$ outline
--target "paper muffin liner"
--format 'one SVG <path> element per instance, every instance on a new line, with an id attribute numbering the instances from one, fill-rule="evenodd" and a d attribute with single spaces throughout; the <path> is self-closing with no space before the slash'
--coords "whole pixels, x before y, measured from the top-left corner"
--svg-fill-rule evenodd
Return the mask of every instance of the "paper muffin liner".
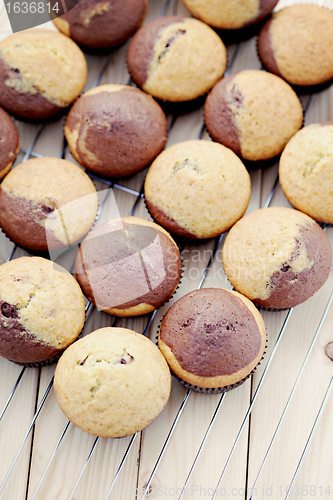
<path id="1" fill-rule="evenodd" d="M 55 356 L 47 359 L 43 361 L 36 362 L 26 363 L 21 362 L 13 361 L 12 362 L 18 365 L 26 367 L 33 367 L 38 368 L 51 365 L 57 362 L 58 361 L 65 350 L 65 349 L 59 353 Z"/>

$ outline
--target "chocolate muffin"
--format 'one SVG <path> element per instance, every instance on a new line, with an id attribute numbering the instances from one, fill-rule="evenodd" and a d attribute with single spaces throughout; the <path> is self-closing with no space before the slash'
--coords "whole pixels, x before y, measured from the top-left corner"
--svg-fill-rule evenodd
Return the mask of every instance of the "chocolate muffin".
<path id="1" fill-rule="evenodd" d="M 190 101 L 203 95 L 221 78 L 225 71 L 227 59 L 225 46 L 218 35 L 207 25 L 195 19 L 178 16 L 169 16 L 151 21 L 139 29 L 130 43 L 127 55 L 128 68 L 134 81 L 147 92 L 160 99 L 173 102 Z"/>
<path id="2" fill-rule="evenodd" d="M 188 9 L 195 17 L 216 28 L 230 30 L 234 30 L 244 28 L 260 22 L 270 14 L 278 2 L 278 0 L 252 0 L 245 2 L 242 0 L 238 0 L 230 2 L 230 0 L 183 0 L 183 2 Z"/>
<path id="3" fill-rule="evenodd" d="M 68 419 L 75 425 L 84 431 L 97 436 L 118 438 L 133 434 L 142 430 L 155 420 L 162 411 L 169 398 L 171 386 L 170 372 L 166 362 L 156 346 L 147 338 L 131 330 L 123 328 L 109 328 L 96 330 L 78 341 L 65 351 L 56 366 L 54 385 L 55 394 L 60 407 Z"/>
<path id="4" fill-rule="evenodd" d="M 298 132 L 288 143 L 281 156 L 279 167 L 279 180 L 285 195 L 293 206 L 318 221 L 333 224 L 333 198 L 332 194 L 333 178 L 333 122 L 328 122 L 309 125 Z"/>
<path id="5" fill-rule="evenodd" d="M 65 126 L 65 133 L 71 152 L 77 161 L 88 169 L 105 176 L 116 177 L 122 177 L 131 175 L 143 169 L 163 150 L 167 136 L 167 123 L 166 118 L 160 106 L 149 96 L 140 90 L 127 85 L 107 84 L 90 90 L 82 95 L 75 103 L 68 115 Z"/>
<path id="6" fill-rule="evenodd" d="M 291 84 L 301 86 L 311 86 L 321 84 L 333 78 L 333 52 L 332 48 L 333 32 L 333 12 L 326 8 L 308 4 L 297 4 L 285 8 L 273 14 L 272 18 L 263 26 L 258 38 L 258 52 L 263 65 L 271 72 L 283 78 Z"/>
<path id="7" fill-rule="evenodd" d="M 236 292 L 218 288 L 206 288 L 189 293 L 174 303 L 163 318 L 160 327 L 158 344 L 172 371 L 183 381 L 196 391 L 202 388 L 218 389 L 222 392 L 234 388 L 246 379 L 260 361 L 264 352 L 266 340 L 266 331 L 263 319 L 253 304 L 245 297 Z"/>
<path id="8" fill-rule="evenodd" d="M 221 145 L 207 141 L 194 140 L 176 144 L 162 152 L 152 164 L 146 177 L 144 189 L 147 208 L 154 219 L 165 228 L 175 234 L 192 239 L 202 239 L 209 238 L 219 235 L 228 229 L 245 213 L 251 195 L 251 184 L 249 175 L 239 158 L 230 150 Z"/>
<path id="9" fill-rule="evenodd" d="M 96 217 L 98 206 L 98 196 L 93 183 L 83 170 L 71 162 L 56 158 L 44 157 L 29 160 L 15 167 L 5 178 L 0 187 L 0 223 L 1 227 L 11 240 L 23 247 L 38 251 L 45 251 L 72 245 L 86 234 L 91 229 Z"/>
<path id="10" fill-rule="evenodd" d="M 166 302 L 174 293 L 179 283 L 181 275 L 181 260 L 178 247 L 171 237 L 164 229 L 149 221 L 134 217 L 127 217 L 110 221 L 94 229 L 84 240 L 76 257 L 75 268 L 76 277 L 85 294 L 90 301 L 105 312 L 118 316 L 135 316 L 145 314 L 158 308 Z"/>
<path id="11" fill-rule="evenodd" d="M 52 21 L 58 29 L 65 35 L 71 38 L 77 43 L 82 46 L 97 49 L 102 49 L 114 47 L 126 41 L 140 26 L 146 14 L 148 4 L 148 0 L 105 0 L 101 2 L 100 0 L 79 0 L 76 6 L 61 17 L 58 17 Z"/>
<path id="12" fill-rule="evenodd" d="M 20 139 L 18 131 L 16 125 L 10 117 L 4 110 L 0 108 L 0 179 L 4 177 L 8 173 L 20 150 Z"/>
<path id="13" fill-rule="evenodd" d="M 322 287 L 329 275 L 332 263 L 332 250 L 328 239 L 325 233 L 315 221 L 306 215 L 294 209 L 279 207 L 272 207 L 252 212 L 236 223 L 227 236 L 222 252 L 222 259 L 225 272 L 232 285 L 240 292 L 256 303 L 265 307 L 279 309 L 290 308 L 305 301 Z"/>
<path id="14" fill-rule="evenodd" d="M 84 324 L 85 312 L 84 298 L 79 286 L 70 273 L 60 266 L 46 259 L 38 257 L 22 257 L 0 265 L 0 355 L 12 361 L 26 365 L 45 364 L 55 361 L 55 357 L 77 338 Z"/>
<path id="15" fill-rule="evenodd" d="M 303 121 L 303 112 L 301 104 L 296 94 L 290 86 L 280 78 L 272 74 L 257 70 L 246 70 L 230 75 L 218 82 L 207 97 L 204 110 L 206 127 L 213 139 L 231 149 L 245 160 L 254 161 L 267 160 L 276 156 L 281 152 L 291 137 L 301 128 Z"/>
<path id="16" fill-rule="evenodd" d="M 29 120 L 44 119 L 60 113 L 74 101 L 82 91 L 86 81 L 87 73 L 87 65 L 83 54 L 76 44 L 66 36 L 50 31 L 28 30 L 13 34 L 3 39 L 0 43 L 0 105 L 15 116 Z"/>

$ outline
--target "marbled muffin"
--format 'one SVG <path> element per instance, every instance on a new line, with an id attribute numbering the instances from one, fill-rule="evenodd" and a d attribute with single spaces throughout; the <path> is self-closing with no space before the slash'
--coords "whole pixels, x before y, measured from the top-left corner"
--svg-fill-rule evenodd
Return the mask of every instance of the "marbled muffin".
<path id="1" fill-rule="evenodd" d="M 4 232 L 16 243 L 26 248 L 39 251 L 44 251 L 69 246 L 77 241 L 87 233 L 94 223 L 98 207 L 98 196 L 93 183 L 83 170 L 71 162 L 57 158 L 43 157 L 44 158 L 31 159 L 19 165 L 8 174 L 3 181 L 0 188 L 0 225 Z"/>
<path id="2" fill-rule="evenodd" d="M 184 4 L 195 17 L 216 28 L 231 30 L 239 29 L 247 27 L 257 23 L 261 21 L 269 15 L 278 2 L 278 0 L 251 0 L 244 2 L 244 0 L 235 0 L 231 2 L 230 0 L 183 0 Z"/>
<path id="3" fill-rule="evenodd" d="M 206 288 L 189 293 L 174 303 L 163 318 L 160 327 L 158 344 L 172 371 L 185 382 L 200 388 L 220 388 L 221 392 L 233 388 L 234 384 L 239 385 L 252 371 L 262 358 L 264 352 L 266 340 L 266 331 L 263 319 L 257 309 L 247 298 L 236 292 L 218 288 Z"/>
<path id="4" fill-rule="evenodd" d="M 55 26 L 65 35 L 71 38 L 79 45 L 96 49 L 102 49 L 114 47 L 126 41 L 140 26 L 146 14 L 148 4 L 148 0 L 80 0 L 75 7 L 62 16 L 52 20 Z"/>
<path id="5" fill-rule="evenodd" d="M 127 217 L 108 222 L 94 229 L 85 239 L 82 243 L 75 262 L 75 271 L 77 279 L 88 299 L 100 309 L 110 314 L 118 316 L 134 316 L 148 313 L 164 304 L 174 293 L 179 283 L 181 275 L 181 259 L 177 245 L 168 233 L 162 228 L 154 223 L 135 217 Z"/>
<path id="6" fill-rule="evenodd" d="M 38 257 L 22 257 L 0 265 L 0 355 L 12 361 L 27 365 L 42 362 L 56 356 L 77 338 L 83 327 L 85 315 L 84 297 L 78 284 L 71 274 L 61 267 L 46 259 Z"/>
<path id="7" fill-rule="evenodd" d="M 222 259 L 225 272 L 232 285 L 240 292 L 256 303 L 265 307 L 281 309 L 292 307 L 305 301 L 315 293 L 324 284 L 330 273 L 332 261 L 332 250 L 328 239 L 325 233 L 315 221 L 303 213 L 290 208 L 274 207 L 258 210 L 247 215 L 230 230 L 222 250 Z"/>
<path id="8" fill-rule="evenodd" d="M 166 362 L 156 346 L 148 339 L 142 335 L 124 328 L 112 328 L 108 327 L 94 331 L 68 348 L 59 360 L 55 373 L 54 386 L 55 394 L 60 407 L 70 421 L 84 431 L 94 435 L 118 438 L 133 434 L 145 428 L 157 418 L 166 404 L 170 394 L 171 382 L 170 372 Z"/>
<path id="9" fill-rule="evenodd" d="M 20 150 L 20 139 L 18 131 L 16 125 L 10 117 L 4 110 L 0 108 L 0 179 L 4 177 L 8 173 L 11 168 L 14 161 Z"/>
<path id="10" fill-rule="evenodd" d="M 167 123 L 165 115 L 160 107 L 153 98 L 140 90 L 130 86 L 114 84 L 106 84 L 90 90 L 82 95 L 76 102 L 68 115 L 65 126 L 65 134 L 71 151 L 76 160 L 88 169 L 106 176 L 117 177 L 129 176 L 143 169 L 163 150 L 167 136 Z"/>
<path id="11" fill-rule="evenodd" d="M 293 135 L 301 128 L 303 121 L 303 112 L 301 104 L 296 94 L 290 86 L 280 78 L 272 74 L 257 70 L 246 70 L 232 74 L 218 82 L 207 97 L 204 110 L 206 126 L 213 139 L 231 149 L 245 160 L 254 161 L 270 159 L 279 154 Z"/>
<path id="12" fill-rule="evenodd" d="M 128 68 L 134 81 L 147 92 L 162 100 L 176 102 L 193 100 L 203 95 L 221 78 L 225 71 L 227 59 L 225 46 L 218 35 L 207 25 L 195 19 L 178 16 L 169 16 L 151 21 L 139 29 L 130 43 L 127 55 Z"/>
<path id="13" fill-rule="evenodd" d="M 240 160 L 231 150 L 219 144 L 208 141 L 194 140 L 176 144 L 167 149 L 158 156 L 151 166 L 146 177 L 144 189 L 147 208 L 154 219 L 169 231 L 184 237 L 194 239 L 202 239 L 214 237 L 229 229 L 245 212 L 251 195 L 251 186 L 249 174 Z"/>
<path id="14" fill-rule="evenodd" d="M 333 78 L 333 12 L 326 8 L 308 4 L 297 4 L 285 8 L 273 14 L 272 18 L 267 21 L 260 33 L 258 39 L 258 51 L 261 61 L 268 70 L 283 78 L 291 84 L 301 86 L 310 86 L 320 84 Z"/>
<path id="15" fill-rule="evenodd" d="M 309 125 L 298 132 L 288 143 L 281 156 L 279 167 L 279 179 L 284 193 L 292 205 L 299 210 L 307 214 L 318 221 L 333 224 L 333 122 L 327 122 Z"/>
<path id="16" fill-rule="evenodd" d="M 50 31 L 29 30 L 10 35 L 0 42 L 0 105 L 14 115 L 24 119 L 41 119 L 50 117 L 59 113 L 67 107 L 79 96 L 85 84 L 87 75 L 87 67 L 84 55 L 75 43 L 64 35 Z"/>

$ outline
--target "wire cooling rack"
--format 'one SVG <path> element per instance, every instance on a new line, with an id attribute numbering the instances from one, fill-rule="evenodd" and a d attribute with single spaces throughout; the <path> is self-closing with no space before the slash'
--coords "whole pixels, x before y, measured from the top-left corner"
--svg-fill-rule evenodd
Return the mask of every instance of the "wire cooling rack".
<path id="1" fill-rule="evenodd" d="M 325 286 L 309 301 L 288 311 L 273 312 L 262 311 L 267 328 L 268 346 L 265 358 L 252 377 L 239 388 L 227 394 L 210 396 L 193 393 L 173 380 L 171 397 L 162 415 L 143 432 L 117 440 L 93 437 L 74 427 L 59 410 L 52 388 L 54 367 L 23 368 L 0 358 L 0 497 L 9 500 L 65 499 L 74 500 L 141 499 L 158 497 L 179 499 L 186 498 L 285 498 L 300 497 L 328 498 L 333 494 L 332 421 L 333 403 L 330 397 L 333 377 L 332 351 L 333 295 L 332 272 Z M 210 241 L 181 248 L 185 268 L 182 283 L 175 297 L 158 311 L 140 318 L 118 319 L 105 314 L 87 302 L 84 335 L 103 326 L 124 326 L 155 338 L 158 323 L 172 302 L 193 289 L 208 286 L 230 287 L 223 272 L 220 256 L 225 234 Z M 129 179 L 114 182 L 91 175 L 100 193 L 100 205 L 97 224 L 113 218 L 118 210 L 122 216 L 133 215 L 149 218 L 143 202 L 143 172 Z M 22 145 L 16 164 L 33 157 L 56 156 L 73 160 L 63 139 L 63 118 L 56 123 L 35 125 L 18 122 Z M 102 83 L 131 83 L 125 63 L 126 45 L 105 56 L 87 56 L 89 72 L 86 90 Z M 278 185 L 277 164 L 263 171 L 251 171 L 252 194 L 248 212 L 263 206 L 289 206 Z M 202 109 L 183 115 L 168 115 L 169 135 L 167 146 L 188 139 L 210 140 L 204 127 Z M 333 119 L 333 93 L 331 88 L 317 95 L 300 96 L 308 123 Z M 228 46 L 228 72 L 246 68 L 261 69 L 255 51 L 255 39 Z M 176 13 L 189 15 L 178 0 L 151 0 L 147 19 Z M 28 254 L 0 234 L 0 262 Z M 75 256 L 75 249 L 62 257 L 61 263 L 70 268 Z M 3 11 L 0 19 L 3 37 L 11 31 Z M 332 0 L 315 3 L 333 8 Z M 280 0 L 278 8 L 294 3 Z M 332 228 L 325 227 L 328 236 L 332 239 Z"/>

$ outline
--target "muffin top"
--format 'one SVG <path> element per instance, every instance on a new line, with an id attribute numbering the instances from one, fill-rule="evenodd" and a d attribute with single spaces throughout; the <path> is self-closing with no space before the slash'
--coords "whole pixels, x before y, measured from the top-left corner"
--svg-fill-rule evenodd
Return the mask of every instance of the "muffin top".
<path id="1" fill-rule="evenodd" d="M 84 46 L 98 49 L 116 46 L 124 42 L 138 29 L 144 18 L 147 10 L 148 0 L 105 0 L 101 2 L 100 0 L 80 0 L 75 7 L 70 10 L 64 15 L 53 20 L 53 22 L 60 31 L 71 38 L 77 43 Z"/>
<path id="2" fill-rule="evenodd" d="M 291 137 L 301 128 L 303 120 L 303 112 L 301 104 L 296 94 L 290 86 L 279 77 L 259 70 L 246 70 L 229 75 L 216 84 L 208 96 L 205 105 L 205 120 L 208 131 L 214 140 L 227 146 L 244 159 L 252 161 L 265 160 L 272 158 L 281 152 Z"/>
<path id="3" fill-rule="evenodd" d="M 199 140 L 188 141 L 174 145 L 167 149 L 158 156 L 149 169 L 145 182 L 145 197 L 147 206 L 153 218 L 160 224 L 172 232 L 190 238 L 208 238 L 216 236 L 228 229 L 243 215 L 249 202 L 251 190 L 250 177 L 244 166 L 237 156 L 229 149 L 219 144 Z"/>
<path id="4" fill-rule="evenodd" d="M 46 118 L 58 112 L 73 102 L 80 94 L 85 84 L 87 73 L 87 65 L 83 54 L 76 44 L 64 35 L 50 31 L 30 30 L 11 34 L 0 42 L 0 105 L 18 117 L 29 119 Z"/>
<path id="5" fill-rule="evenodd" d="M 333 12 L 326 8 L 308 4 L 297 4 L 285 8 L 273 14 L 272 18 L 267 21 L 260 33 L 258 39 L 258 52 L 263 63 L 268 70 L 280 76 L 293 85 L 309 86 L 323 83 L 333 78 Z"/>
<path id="6" fill-rule="evenodd" d="M 332 258 L 332 250 L 328 239 L 325 233 L 315 221 L 306 215 L 296 210 L 282 207 L 272 207 L 255 211 L 247 215 L 237 223 L 230 231 L 225 241 L 222 252 L 223 265 L 228 279 L 235 288 L 256 303 L 271 308 L 289 308 L 303 302 L 313 295 L 325 282 L 331 270 Z"/>
<path id="7" fill-rule="evenodd" d="M 54 356 L 73 342 L 80 332 L 84 324 L 85 312 L 84 297 L 78 284 L 71 274 L 60 266 L 46 259 L 39 257 L 22 257 L 0 265 L 0 355 L 10 360 L 22 363 L 38 362 Z"/>
<path id="8" fill-rule="evenodd" d="M 108 327 L 94 331 L 68 348 L 58 362 L 55 374 L 54 389 L 59 406 L 72 423 L 81 429 L 91 434 L 106 437 L 121 437 L 135 433 L 146 427 L 160 414 L 168 400 L 171 384 L 170 372 L 166 362 L 156 346 L 147 338 L 133 331 L 123 328 L 112 328 Z"/>
<path id="9" fill-rule="evenodd" d="M 65 135 L 67 139 L 72 153 L 76 160 L 88 169 L 106 176 L 119 177 L 131 175 L 143 169 L 163 150 L 167 136 L 167 123 L 165 115 L 161 108 L 153 98 L 140 90 L 130 86 L 114 84 L 105 84 L 90 90 L 82 95 L 75 103 L 68 115 L 65 126 Z"/>
<path id="10" fill-rule="evenodd" d="M 50 157 L 44 157 L 29 160 L 15 167 L 2 182 L 0 190 L 0 225 L 11 239 L 22 246 L 38 250 L 46 250 L 70 245 L 78 240 L 88 232 L 94 223 L 98 206 L 98 196 L 93 183 L 81 168 L 68 161 Z"/>
<path id="11" fill-rule="evenodd" d="M 172 305 L 162 320 L 159 333 L 159 347 L 166 358 L 172 370 L 184 381 L 199 387 L 214 388 L 226 387 L 238 383 L 246 377 L 260 361 L 264 351 L 266 338 L 264 322 L 260 314 L 253 304 L 245 297 L 236 292 L 218 288 L 206 288 L 194 291 L 184 296 Z"/>
<path id="12" fill-rule="evenodd" d="M 4 177 L 10 170 L 15 159 L 20 150 L 20 139 L 19 134 L 17 128 L 15 124 L 8 114 L 0 107 L 0 179 Z"/>
<path id="13" fill-rule="evenodd" d="M 333 224 L 333 218 L 333 122 L 328 122 L 309 125 L 298 132 L 288 143 L 281 156 L 279 167 L 279 179 L 284 193 L 294 207 L 319 221 Z"/>
<path id="14" fill-rule="evenodd" d="M 128 68 L 134 81 L 147 92 L 160 99 L 168 101 L 188 101 L 204 95 L 224 74 L 227 60 L 225 47 L 219 36 L 207 25 L 195 19 L 178 16 L 169 16 L 151 21 L 139 29 L 130 43 L 127 55 Z"/>

